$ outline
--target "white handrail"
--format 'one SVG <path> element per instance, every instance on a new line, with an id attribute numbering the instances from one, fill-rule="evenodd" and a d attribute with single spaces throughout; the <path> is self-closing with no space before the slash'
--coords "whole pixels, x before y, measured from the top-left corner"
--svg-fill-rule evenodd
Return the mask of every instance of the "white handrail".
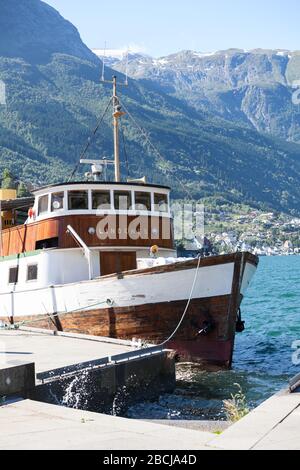
<path id="1" fill-rule="evenodd" d="M 84 251 L 84 253 L 88 261 L 89 275 L 89 280 L 91 280 L 93 279 L 92 260 L 92 256 L 91 258 L 92 252 L 78 234 L 73 228 L 70 224 L 69 226 L 68 224 L 67 229 L 72 235 L 75 239 L 82 247 Z"/>

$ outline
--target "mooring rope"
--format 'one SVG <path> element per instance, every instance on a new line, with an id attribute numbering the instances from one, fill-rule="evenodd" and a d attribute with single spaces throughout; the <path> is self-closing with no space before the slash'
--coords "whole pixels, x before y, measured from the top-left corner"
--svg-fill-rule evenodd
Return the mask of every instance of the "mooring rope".
<path id="1" fill-rule="evenodd" d="M 48 315 L 50 320 L 56 317 L 60 317 L 68 315 L 73 314 L 80 311 L 86 311 L 91 307 L 95 307 L 99 305 L 106 304 L 107 304 L 110 299 L 105 300 L 107 301 L 97 302 L 98 303 L 88 305 L 84 307 L 80 307 L 71 311 L 67 312 L 58 312 L 54 314 L 51 314 L 47 313 L 44 315 Z M 37 318 L 39 319 L 26 320 L 12 324 L 9 325 L 5 324 L 2 328 L 0 325 L 0 331 L 3 330 L 10 330 L 17 329 L 27 324 L 30 324 L 39 322 L 43 320 L 43 318 Z"/>
<path id="2" fill-rule="evenodd" d="M 174 337 L 181 325 L 186 315 L 191 302 L 198 274 L 201 262 L 201 258 L 199 255 L 198 260 L 198 262 L 194 278 L 189 296 L 186 306 L 180 320 L 175 329 L 169 337 L 162 343 L 157 346 L 163 346 L 167 343 Z"/>
<path id="3" fill-rule="evenodd" d="M 169 342 L 175 335 L 179 329 L 188 311 L 191 302 L 195 287 L 199 270 L 201 263 L 201 258 L 199 255 L 195 274 L 188 299 L 184 310 L 179 322 L 174 330 L 171 334 L 166 340 L 156 346 L 163 346 Z M 94 304 L 90 304 L 84 307 L 80 307 L 71 311 L 67 312 L 60 312 L 53 314 L 47 314 L 49 319 L 52 319 L 56 317 L 60 317 L 68 315 L 73 314 L 80 311 L 86 311 L 91 307 L 95 307 L 104 304 L 111 304 L 111 299 L 107 299 L 106 301 L 98 302 Z M 20 322 L 8 325 L 0 326 L 0 330 L 9 330 L 18 329 L 23 326 L 27 324 L 37 323 L 43 320 L 40 318 L 36 318 L 38 319 L 26 320 Z"/>

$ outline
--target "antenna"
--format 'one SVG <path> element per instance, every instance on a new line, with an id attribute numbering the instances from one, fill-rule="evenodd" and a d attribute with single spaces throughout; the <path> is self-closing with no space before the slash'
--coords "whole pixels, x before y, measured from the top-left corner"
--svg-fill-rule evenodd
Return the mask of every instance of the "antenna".
<path id="1" fill-rule="evenodd" d="M 116 161 L 112 160 L 108 160 L 105 158 L 101 159 L 103 160 L 85 159 L 81 159 L 80 162 L 82 164 L 87 164 L 91 165 L 91 171 L 84 175 L 88 178 L 93 178 L 94 181 L 100 181 L 100 176 L 101 178 L 102 173 L 104 173 L 104 180 L 106 180 L 107 172 L 107 165 L 110 164 L 114 165 Z"/>

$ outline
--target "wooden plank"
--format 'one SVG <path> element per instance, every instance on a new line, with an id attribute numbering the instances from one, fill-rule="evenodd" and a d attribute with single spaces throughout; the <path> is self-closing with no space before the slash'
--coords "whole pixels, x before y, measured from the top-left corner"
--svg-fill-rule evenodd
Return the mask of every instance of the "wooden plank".
<path id="1" fill-rule="evenodd" d="M 126 222 L 119 216 L 88 216 L 70 216 L 62 217 L 60 221 L 62 225 L 61 232 L 60 247 L 65 248 L 70 248 L 76 246 L 74 240 L 66 234 L 67 229 L 67 225 L 71 225 L 88 246 L 108 246 L 106 247 L 120 246 L 125 247 L 130 246 L 134 247 L 141 246 L 149 247 L 155 244 L 162 248 L 174 249 L 174 242 L 172 234 L 172 228 L 170 219 L 166 219 L 166 224 L 170 225 L 170 231 L 171 235 L 169 239 L 162 238 L 162 226 L 161 217 L 152 217 L 142 216 L 138 218 L 145 231 L 141 231 L 140 225 L 136 225 L 137 216 L 128 216 Z M 109 236 L 105 239 L 101 239 L 95 234 L 89 234 L 89 228 L 97 229 L 98 224 L 104 221 L 106 220 L 110 228 Z M 160 237 L 154 239 L 151 233 L 151 221 L 160 228 Z M 141 232 L 141 236 L 130 236 L 131 230 L 136 234 Z"/>
<path id="2" fill-rule="evenodd" d="M 121 272 L 133 270 L 135 270 L 137 269 L 137 265 L 136 252 L 122 252 L 120 253 L 121 265 Z"/>
<path id="3" fill-rule="evenodd" d="M 81 333 L 130 340 L 134 337 L 150 341 L 159 344 L 167 339 L 176 327 L 185 308 L 187 300 L 146 304 L 137 306 L 102 308 L 93 310 L 76 312 L 59 316 L 63 331 Z M 230 303 L 230 296 L 221 296 L 212 298 L 192 299 L 187 314 L 179 330 L 169 346 L 178 349 L 185 358 L 202 362 L 216 364 L 222 367 L 229 367 L 231 361 L 234 335 L 230 332 L 234 331 L 235 319 L 229 318 L 233 325 L 228 323 L 228 307 Z M 38 327 L 55 329 L 48 316 L 42 315 L 39 318 L 35 316 L 22 318 L 15 318 L 15 322 L 33 320 L 33 326 Z M 215 324 L 215 328 L 206 336 L 199 336 L 198 333 L 209 316 Z"/>
<path id="4" fill-rule="evenodd" d="M 55 219 L 51 219 L 26 225 L 22 225 L 3 230 L 2 234 L 3 244 L 3 256 L 13 255 L 36 250 L 36 241 L 45 240 L 51 238 L 58 237 L 59 233 L 59 220 Z"/>
<path id="5" fill-rule="evenodd" d="M 59 248 L 73 248 L 78 246 L 73 238 L 67 232 L 67 226 L 71 225 L 88 246 L 93 247 L 98 246 L 113 247 L 117 246 L 126 247 L 149 247 L 156 243 L 161 248 L 173 249 L 174 245 L 172 224 L 171 220 L 166 218 L 163 222 L 161 217 L 140 216 L 142 217 L 130 216 L 123 220 L 120 216 L 107 216 L 83 215 L 75 216 L 71 216 L 53 217 L 53 218 L 24 225 L 22 225 L 3 230 L 3 255 L 6 256 L 34 250 L 37 241 L 45 240 L 57 237 L 59 238 Z M 95 234 L 88 233 L 90 228 L 97 229 L 98 224 L 105 219 L 109 222 L 111 231 L 109 238 L 101 239 Z M 153 237 L 151 230 L 152 227 L 151 222 L 155 226 L 159 227 L 159 234 L 158 238 Z M 164 238 L 162 237 L 170 232 L 170 238 Z M 134 233 L 133 237 L 129 236 L 132 231 Z"/>
<path id="6" fill-rule="evenodd" d="M 198 263 L 198 259 L 193 258 L 186 261 L 177 262 L 166 265 L 161 265 L 149 268 L 134 270 L 128 272 L 122 273 L 126 276 L 133 276 L 142 274 L 144 275 L 148 275 L 171 272 L 184 270 L 189 269 L 193 269 L 197 267 Z M 222 264 L 234 263 L 236 259 L 236 253 L 230 254 L 213 256 L 201 259 L 200 269 L 203 267 L 214 266 Z M 253 255 L 250 253 L 244 253 L 245 262 L 252 264 L 255 266 L 257 266 L 259 260 L 257 256 Z M 111 274 L 106 277 L 115 277 L 115 274 Z"/>
<path id="7" fill-rule="evenodd" d="M 100 252 L 100 269 L 101 275 L 106 275 L 114 273 L 120 273 L 126 271 L 133 270 L 137 268 L 136 252 Z"/>

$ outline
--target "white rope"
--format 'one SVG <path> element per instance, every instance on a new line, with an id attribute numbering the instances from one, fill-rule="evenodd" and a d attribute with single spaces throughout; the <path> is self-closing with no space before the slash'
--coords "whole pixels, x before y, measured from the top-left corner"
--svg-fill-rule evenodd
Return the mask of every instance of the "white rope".
<path id="1" fill-rule="evenodd" d="M 51 314 L 47 312 L 45 313 L 47 314 L 43 315 L 43 318 L 38 318 L 30 320 L 26 320 L 11 324 L 6 324 L 5 323 L 3 327 L 0 326 L 0 330 L 10 330 L 17 329 L 27 324 L 37 323 L 42 321 L 43 319 L 44 321 L 44 316 L 47 315 L 46 319 L 52 319 L 56 317 L 61 317 L 67 315 L 73 314 L 82 311 L 88 311 L 91 307 L 95 307 L 103 304 L 107 304 L 109 299 L 105 301 L 99 302 L 92 304 L 87 305 L 83 307 L 80 307 L 71 311 L 60 312 L 52 314 Z M 44 309 L 45 307 L 43 303 Z"/>
<path id="2" fill-rule="evenodd" d="M 194 278 L 190 293 L 185 309 L 181 318 L 177 326 L 171 335 L 162 343 L 157 346 L 163 346 L 167 343 L 174 337 L 181 325 L 185 317 L 191 302 L 196 282 L 201 261 L 201 257 L 199 255 L 198 262 Z"/>
<path id="3" fill-rule="evenodd" d="M 191 302 L 195 287 L 196 283 L 201 262 L 201 257 L 199 256 L 195 274 L 191 288 L 188 300 L 185 308 L 180 320 L 177 325 L 175 329 L 169 337 L 163 342 L 157 346 L 163 346 L 169 342 L 175 335 L 179 329 L 188 311 Z M 85 307 L 80 307 L 77 309 L 67 312 L 61 312 L 54 314 L 49 314 L 49 319 L 53 319 L 55 317 L 59 317 L 75 313 L 79 311 L 85 310 L 91 307 L 97 306 L 109 302 L 105 301 L 103 302 L 98 302 L 94 304 L 91 304 Z M 8 329 L 9 330 L 18 328 L 27 324 L 28 323 L 33 324 L 31 323 L 39 322 L 43 319 L 38 318 L 32 320 L 24 321 L 11 325 L 4 325 L 2 328 L 0 325 L 0 330 L 4 330 Z"/>

